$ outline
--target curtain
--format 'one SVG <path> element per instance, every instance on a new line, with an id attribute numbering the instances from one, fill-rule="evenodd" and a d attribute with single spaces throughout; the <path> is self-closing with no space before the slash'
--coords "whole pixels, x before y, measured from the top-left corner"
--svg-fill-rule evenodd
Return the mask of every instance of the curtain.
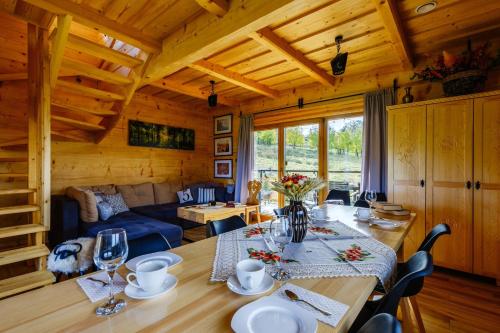
<path id="1" fill-rule="evenodd" d="M 364 96 L 364 116 L 362 160 L 362 174 L 361 187 L 362 191 L 371 190 L 386 193 L 387 179 L 387 119 L 386 106 L 391 105 L 395 103 L 395 96 L 393 88 L 389 88 L 367 93 Z"/>
<path id="2" fill-rule="evenodd" d="M 246 203 L 248 196 L 248 189 L 247 187 L 248 181 L 252 179 L 254 163 L 254 130 L 253 115 L 242 115 L 240 118 L 239 134 L 238 139 L 237 173 L 235 188 L 235 201 L 237 202 Z"/>

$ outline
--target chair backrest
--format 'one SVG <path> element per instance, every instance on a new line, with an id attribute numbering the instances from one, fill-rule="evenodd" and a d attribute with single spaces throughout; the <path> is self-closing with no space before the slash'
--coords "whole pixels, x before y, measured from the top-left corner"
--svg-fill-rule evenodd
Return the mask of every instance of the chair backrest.
<path id="1" fill-rule="evenodd" d="M 147 235 L 132 240 L 128 240 L 129 252 L 128 251 L 127 261 L 134 258 L 142 255 L 171 249 L 164 236 L 159 233 L 155 233 Z"/>
<path id="2" fill-rule="evenodd" d="M 356 207 L 360 207 L 369 208 L 369 204 L 367 203 L 365 199 L 366 191 L 363 191 L 360 195 L 358 199 L 355 203 L 354 206 Z M 387 201 L 387 198 L 385 193 L 381 192 L 377 192 L 377 202 L 382 202 Z"/>
<path id="3" fill-rule="evenodd" d="M 331 190 L 330 190 L 327 196 L 326 200 L 334 200 L 338 199 L 343 200 L 344 204 L 345 205 L 350 206 L 351 202 L 350 201 L 350 194 L 348 190 L 343 190 L 333 189 Z"/>
<path id="4" fill-rule="evenodd" d="M 429 252 L 432 248 L 437 239 L 441 236 L 445 234 L 451 234 L 451 230 L 449 226 L 446 224 L 439 224 L 435 226 L 434 226 L 432 230 L 427 234 L 424 240 L 418 249 L 418 251 L 424 251 Z"/>
<path id="5" fill-rule="evenodd" d="M 220 234 L 238 229 L 246 226 L 246 222 L 239 216 L 235 215 L 224 219 L 210 221 L 207 223 L 210 232 L 210 236 L 215 236 Z"/>
<path id="6" fill-rule="evenodd" d="M 275 208 L 277 209 L 273 209 L 274 214 L 277 216 L 283 216 L 284 214 L 284 208 Z"/>
<path id="7" fill-rule="evenodd" d="M 401 326 L 398 320 L 393 316 L 387 313 L 381 313 L 374 316 L 363 325 L 363 327 L 356 333 L 401 333 Z"/>
<path id="8" fill-rule="evenodd" d="M 403 266 L 399 279 L 391 290 L 379 301 L 379 304 L 374 314 L 383 313 L 388 313 L 396 317 L 398 306 L 400 299 L 404 294 L 408 286 L 414 281 L 430 275 L 433 270 L 432 256 L 427 252 L 423 251 L 419 251 L 412 256 Z"/>

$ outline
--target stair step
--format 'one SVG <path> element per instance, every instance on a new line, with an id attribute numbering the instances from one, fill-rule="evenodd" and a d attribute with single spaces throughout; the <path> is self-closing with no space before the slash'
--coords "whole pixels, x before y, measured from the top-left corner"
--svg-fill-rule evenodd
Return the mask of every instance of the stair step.
<path id="1" fill-rule="evenodd" d="M 5 215 L 30 212 L 38 211 L 39 207 L 36 205 L 17 205 L 19 206 L 14 206 L 0 207 L 0 215 Z"/>
<path id="2" fill-rule="evenodd" d="M 72 93 L 78 93 L 103 100 L 113 101 L 114 100 L 124 100 L 125 96 L 115 93 L 104 90 L 97 89 L 86 86 L 76 83 L 62 80 L 58 80 L 56 87 L 61 88 L 68 91 Z"/>
<path id="3" fill-rule="evenodd" d="M 2 298 L 16 294 L 36 288 L 44 286 L 49 285 L 55 282 L 55 277 L 51 272 L 45 271 L 36 271 L 33 272 L 6 279 L 0 281 L 0 298 Z"/>
<path id="4" fill-rule="evenodd" d="M 30 246 L 12 250 L 4 251 L 0 252 L 0 265 L 4 265 L 21 261 L 38 258 L 47 256 L 50 252 L 45 245 L 36 245 L 34 246 Z"/>
<path id="5" fill-rule="evenodd" d="M 0 178 L 27 178 L 28 176 L 28 174 L 26 173 L 0 173 Z"/>
<path id="6" fill-rule="evenodd" d="M 79 106 L 72 105 L 68 103 L 56 100 L 54 100 L 50 103 L 54 106 L 55 106 L 68 110 L 78 113 L 92 114 L 100 116 L 115 116 L 117 113 L 111 110 L 103 109 L 86 108 Z"/>
<path id="7" fill-rule="evenodd" d="M 62 63 L 63 67 L 76 72 L 84 76 L 94 79 L 107 82 L 113 84 L 120 85 L 124 85 L 133 83 L 133 80 L 129 78 L 116 73 L 104 70 L 97 68 L 92 65 L 86 64 L 68 59 L 64 59 Z"/>
<path id="8" fill-rule="evenodd" d="M 26 151 L 20 151 L 10 150 L 12 151 L 6 150 L 0 150 L 0 162 L 10 162 L 27 161 L 28 157 L 27 155 L 28 155 Z"/>
<path id="9" fill-rule="evenodd" d="M 27 145 L 28 141 L 28 139 L 27 138 L 23 138 L 21 139 L 12 140 L 8 141 L 0 142 L 0 147 L 9 147 L 23 145 Z"/>
<path id="10" fill-rule="evenodd" d="M 24 235 L 46 231 L 46 229 L 43 225 L 37 224 L 27 224 L 23 225 L 19 225 L 8 227 L 0 228 L 0 238 L 4 238 L 22 235 Z"/>
<path id="11" fill-rule="evenodd" d="M 53 120 L 58 121 L 77 128 L 90 131 L 99 131 L 107 129 L 103 126 L 96 124 L 86 122 L 60 116 L 52 115 L 51 118 Z"/>
<path id="12" fill-rule="evenodd" d="M 23 194 L 32 193 L 36 191 L 35 189 L 31 189 L 26 188 L 22 189 L 6 189 L 0 190 L 0 195 L 6 195 Z"/>

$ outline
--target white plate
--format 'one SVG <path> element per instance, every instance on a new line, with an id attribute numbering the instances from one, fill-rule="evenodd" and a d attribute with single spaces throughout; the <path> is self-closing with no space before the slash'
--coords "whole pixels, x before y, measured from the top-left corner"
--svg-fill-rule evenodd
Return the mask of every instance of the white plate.
<path id="1" fill-rule="evenodd" d="M 165 280 L 160 290 L 153 292 L 148 292 L 136 287 L 129 284 L 126 286 L 124 291 L 127 296 L 131 298 L 138 299 L 148 299 L 152 298 L 157 297 L 166 293 L 172 289 L 176 286 L 178 280 L 175 276 L 170 274 L 166 274 Z"/>
<path id="2" fill-rule="evenodd" d="M 314 333 L 317 329 L 317 322 L 313 315 L 291 302 L 276 296 L 267 296 L 248 304 L 240 308 L 234 315 L 231 322 L 231 328 L 237 333 Z"/>
<path id="3" fill-rule="evenodd" d="M 238 280 L 236 275 L 232 275 L 227 281 L 227 285 L 230 290 L 238 294 L 248 296 L 253 295 L 257 295 L 266 292 L 272 289 L 274 285 L 274 281 L 271 276 L 266 273 L 260 286 L 254 289 L 250 290 L 243 289 Z"/>
<path id="4" fill-rule="evenodd" d="M 370 222 L 370 226 L 374 225 L 380 228 L 384 229 L 391 230 L 399 228 L 402 224 L 401 222 L 394 221 L 374 220 L 373 220 Z"/>
<path id="5" fill-rule="evenodd" d="M 356 219 L 357 220 L 363 222 L 367 222 L 371 219 L 370 217 L 365 219 L 360 218 L 357 213 L 354 213 L 353 215 Z"/>
<path id="6" fill-rule="evenodd" d="M 132 259 L 126 263 L 126 268 L 134 272 L 136 271 L 136 265 L 141 261 L 147 259 L 160 259 L 164 260 L 168 262 L 168 268 L 173 267 L 183 261 L 182 257 L 170 252 L 164 251 L 159 251 L 161 252 L 156 252 L 139 256 Z"/>

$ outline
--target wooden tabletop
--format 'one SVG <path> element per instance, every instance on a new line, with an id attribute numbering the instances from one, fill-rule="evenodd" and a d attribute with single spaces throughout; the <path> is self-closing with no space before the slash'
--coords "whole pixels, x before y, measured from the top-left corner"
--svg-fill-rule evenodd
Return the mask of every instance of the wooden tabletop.
<path id="1" fill-rule="evenodd" d="M 218 220 L 226 218 L 235 215 L 239 216 L 241 213 L 245 217 L 245 221 L 249 224 L 249 218 L 248 213 L 251 209 L 252 211 L 259 206 L 253 205 L 239 205 L 235 207 L 226 207 L 226 204 L 221 202 L 217 202 L 218 208 L 200 205 L 180 207 L 177 208 L 177 216 L 184 219 L 199 223 L 205 224 L 209 221 L 214 220 Z"/>
<path id="2" fill-rule="evenodd" d="M 176 288 L 163 296 L 150 300 L 133 300 L 122 294 L 118 296 L 126 299 L 128 304 L 125 310 L 111 318 L 97 318 L 94 313 L 96 307 L 99 303 L 92 304 L 74 280 L 69 280 L 0 301 L 0 331 L 17 332 L 135 332 L 231 332 L 230 323 L 232 316 L 238 308 L 262 296 L 242 296 L 232 293 L 224 283 L 213 283 L 209 282 L 216 246 L 216 237 L 177 248 L 171 251 L 183 257 L 184 261 L 169 271 L 180 280 Z M 350 309 L 336 329 L 319 322 L 318 332 L 346 332 L 376 285 L 376 277 L 356 277 L 292 280 L 296 284 L 327 296 L 348 305 Z M 413 214 L 404 226 L 394 231 L 388 231 L 369 226 L 365 223 L 353 221 L 354 207 L 334 206 L 330 208 L 330 216 L 336 217 L 351 226 L 376 238 L 397 251 L 400 247 L 415 217 Z M 128 271 L 122 266 L 119 271 L 123 278 Z M 275 289 L 279 286 L 276 282 Z"/>

